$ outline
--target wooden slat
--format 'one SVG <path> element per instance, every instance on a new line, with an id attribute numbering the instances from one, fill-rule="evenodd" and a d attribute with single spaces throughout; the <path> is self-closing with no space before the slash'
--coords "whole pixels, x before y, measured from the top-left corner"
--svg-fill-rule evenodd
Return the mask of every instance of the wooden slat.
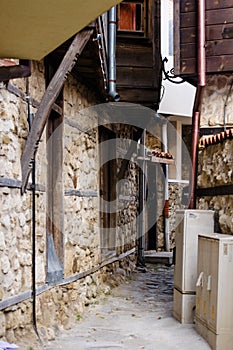
<path id="1" fill-rule="evenodd" d="M 178 0 L 174 0 L 174 73 L 178 75 L 180 74 L 180 63 L 181 65 L 180 58 L 180 1 Z"/>
<path id="2" fill-rule="evenodd" d="M 182 44 L 180 49 L 181 51 L 181 60 L 185 59 L 194 58 L 196 57 L 196 45 L 194 44 L 189 44 L 185 43 L 187 44 Z"/>
<path id="3" fill-rule="evenodd" d="M 233 7 L 231 8 L 226 9 L 210 10 L 206 11 L 206 25 L 212 25 L 210 24 L 216 25 L 220 24 L 224 27 L 224 23 L 232 23 L 233 19 Z M 197 24 L 197 16 L 196 12 L 190 12 L 188 13 L 181 13 L 180 18 L 180 28 L 184 28 L 195 27 Z"/>
<path id="4" fill-rule="evenodd" d="M 233 30 L 233 22 L 232 24 L 228 24 L 211 26 L 207 26 L 206 29 L 206 35 L 207 41 L 210 40 L 220 40 L 224 38 L 224 32 L 227 37 L 227 33 L 232 27 L 232 32 Z"/>
<path id="5" fill-rule="evenodd" d="M 206 7 L 207 11 L 209 9 L 216 9 L 227 8 L 231 8 L 233 5 L 233 4 L 232 0 L 206 0 Z"/>
<path id="6" fill-rule="evenodd" d="M 152 46 L 150 47 L 140 46 L 142 47 L 132 46 L 125 46 L 117 45 L 116 57 L 116 61 L 117 67 L 121 66 L 142 67 L 153 67 L 153 55 Z"/>
<path id="7" fill-rule="evenodd" d="M 185 1 L 180 1 L 180 12 L 183 13 L 192 12 L 196 11 L 196 0 L 183 0 Z"/>
<path id="8" fill-rule="evenodd" d="M 206 45 L 206 53 L 207 57 L 210 56 L 230 55 L 232 55 L 232 61 L 233 59 L 233 39 L 226 39 L 224 40 L 208 41 Z"/>
<path id="9" fill-rule="evenodd" d="M 14 66 L 1 66 L 0 69 L 0 81 L 7 81 L 11 79 L 29 77 L 31 74 L 31 70 L 30 66 L 24 65 L 16 65 Z"/>
<path id="10" fill-rule="evenodd" d="M 224 56 L 214 56 L 207 58 L 207 73 L 210 72 L 220 72 L 225 71 L 232 72 L 233 70 L 233 62 L 232 55 L 226 55 Z"/>
<path id="11" fill-rule="evenodd" d="M 206 41 L 219 40 L 225 39 L 233 37 L 233 23 L 229 23 L 231 24 L 217 25 L 212 25 L 206 26 Z M 197 37 L 196 29 L 195 27 L 191 27 L 189 28 L 185 28 L 181 29 L 180 33 L 180 37 L 182 44 L 189 43 L 196 43 Z"/>
<path id="12" fill-rule="evenodd" d="M 158 93 L 159 89 L 155 90 L 156 89 L 134 89 L 136 88 L 127 89 L 119 87 L 117 88 L 119 95 L 120 93 L 121 101 L 135 102 L 138 103 L 146 102 L 150 103 L 152 101 L 156 101 L 157 96 L 158 98 Z"/>
<path id="13" fill-rule="evenodd" d="M 226 40 L 222 40 L 208 41 L 206 45 L 206 56 L 208 57 L 213 56 L 232 55 L 233 57 L 233 39 L 224 39 Z M 196 56 L 196 45 L 194 44 L 190 44 L 186 43 L 186 44 L 181 45 L 181 58 L 184 59 L 191 58 L 195 58 Z"/>
<path id="14" fill-rule="evenodd" d="M 206 71 L 207 73 L 228 72 L 232 72 L 233 70 L 233 63 L 232 56 L 230 55 L 228 55 L 223 56 L 218 56 L 208 57 L 206 60 Z M 179 74 L 184 75 L 197 74 L 196 67 L 196 60 L 193 58 L 189 59 L 182 60 L 181 65 L 181 73 Z"/>
<path id="15" fill-rule="evenodd" d="M 233 5 L 232 0 L 206 0 L 206 8 L 207 10 L 212 9 L 216 9 L 231 8 Z M 181 5 L 181 12 L 192 12 L 196 11 L 197 6 L 196 3 L 197 3 L 196 0 L 183 0 L 185 1 L 180 1 Z"/>
<path id="16" fill-rule="evenodd" d="M 195 27 L 197 24 L 197 16 L 196 12 L 191 12 L 189 13 L 181 13 L 180 18 L 180 28 L 186 28 Z"/>
<path id="17" fill-rule="evenodd" d="M 224 23 L 232 23 L 233 19 L 233 4 L 231 8 L 223 9 L 219 9 L 206 11 L 206 24 L 208 25 L 213 24 L 215 25 L 220 24 L 224 25 Z"/>
<path id="18" fill-rule="evenodd" d="M 197 38 L 196 27 L 191 27 L 189 28 L 185 28 L 181 29 L 180 34 L 180 40 L 182 44 L 187 43 L 196 43 Z"/>
<path id="19" fill-rule="evenodd" d="M 152 88 L 154 84 L 153 75 L 153 69 L 151 68 L 145 68 L 125 67 L 118 67 L 117 72 L 117 83 L 119 86 L 126 87 L 145 87 Z"/>
<path id="20" fill-rule="evenodd" d="M 28 179 L 31 169 L 31 163 L 34 158 L 37 148 L 37 146 L 43 132 L 45 125 L 54 102 L 55 102 L 64 83 L 70 71 L 71 71 L 77 60 L 77 55 L 81 54 L 83 49 L 90 38 L 91 34 L 93 33 L 93 29 L 88 29 L 80 32 L 76 35 L 72 43 L 66 53 L 57 71 L 52 79 L 43 96 L 37 112 L 36 114 L 24 148 L 21 160 L 22 178 L 22 193 L 25 192 Z"/>

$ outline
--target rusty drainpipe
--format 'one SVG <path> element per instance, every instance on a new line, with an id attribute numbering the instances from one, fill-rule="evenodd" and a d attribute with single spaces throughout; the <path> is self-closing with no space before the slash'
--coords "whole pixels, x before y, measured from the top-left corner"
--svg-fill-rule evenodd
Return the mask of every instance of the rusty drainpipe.
<path id="1" fill-rule="evenodd" d="M 198 147 L 200 127 L 200 119 L 202 100 L 203 96 L 204 88 L 206 84 L 206 65 L 205 42 L 205 0 L 198 0 L 198 46 L 197 50 L 198 66 L 198 83 L 193 110 L 192 121 L 192 145 L 191 156 L 192 162 L 190 192 L 190 200 L 189 209 L 196 209 L 196 197 L 197 173 L 198 151 Z"/>

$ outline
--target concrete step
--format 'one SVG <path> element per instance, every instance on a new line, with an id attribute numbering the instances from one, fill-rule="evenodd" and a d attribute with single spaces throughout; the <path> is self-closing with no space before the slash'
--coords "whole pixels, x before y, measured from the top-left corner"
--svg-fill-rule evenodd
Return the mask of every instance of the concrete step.
<path id="1" fill-rule="evenodd" d="M 173 252 L 166 252 L 162 251 L 160 252 L 149 250 L 151 251 L 146 251 L 144 252 L 145 262 L 148 263 L 162 263 L 170 265 L 172 265 L 173 261 Z"/>

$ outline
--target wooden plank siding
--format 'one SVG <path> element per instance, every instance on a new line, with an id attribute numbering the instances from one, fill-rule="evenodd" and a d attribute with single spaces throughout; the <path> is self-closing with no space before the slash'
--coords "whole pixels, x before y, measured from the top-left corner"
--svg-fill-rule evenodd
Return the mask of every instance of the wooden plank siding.
<path id="1" fill-rule="evenodd" d="M 228 72 L 233 71 L 233 0 L 206 0 L 206 73 Z M 175 0 L 174 5 L 174 26 L 175 64 L 175 74 L 183 76 L 193 75 L 197 75 L 197 13 L 197 1 L 193 0 L 179 1 L 181 0 Z"/>
<path id="2" fill-rule="evenodd" d="M 144 4 L 144 8 L 145 22 L 143 28 L 143 33 L 135 30 L 125 31 L 118 30 L 117 35 L 116 60 L 116 76 L 117 92 L 119 93 L 121 101 L 134 103 L 143 105 L 157 110 L 160 97 L 161 73 L 160 38 L 160 0 L 142 0 L 141 3 Z"/>

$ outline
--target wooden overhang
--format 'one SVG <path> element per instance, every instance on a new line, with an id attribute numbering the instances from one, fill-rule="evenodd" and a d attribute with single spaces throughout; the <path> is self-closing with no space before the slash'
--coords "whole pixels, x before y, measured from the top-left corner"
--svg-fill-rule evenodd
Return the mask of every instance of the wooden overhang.
<path id="1" fill-rule="evenodd" d="M 45 1 L 39 0 L 32 1 L 24 0 L 19 1 L 15 0 L 1 0 L 0 25 L 0 57 L 5 58 L 16 58 L 36 60 L 40 60 L 68 39 L 74 35 L 103 13 L 107 11 L 113 6 L 120 2 L 121 0 L 63 0 L 49 0 Z"/>
<path id="2" fill-rule="evenodd" d="M 206 0 L 206 11 L 205 15 L 206 29 L 206 73 L 212 74 L 216 73 L 229 72 L 233 71 L 233 0 Z M 197 73 L 197 0 L 174 0 L 174 46 L 175 74 L 186 78 L 195 77 Z"/>

